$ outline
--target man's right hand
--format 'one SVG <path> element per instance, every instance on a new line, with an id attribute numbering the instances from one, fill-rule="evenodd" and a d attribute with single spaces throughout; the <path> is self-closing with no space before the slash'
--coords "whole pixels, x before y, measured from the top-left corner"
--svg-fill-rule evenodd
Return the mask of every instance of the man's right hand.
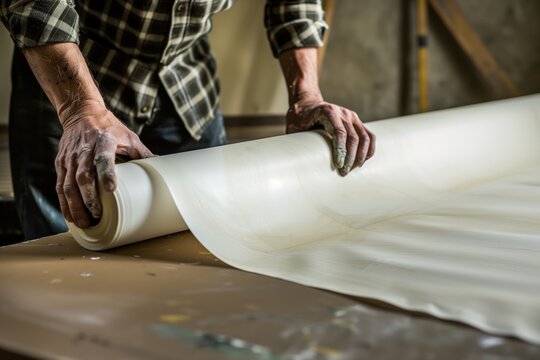
<path id="1" fill-rule="evenodd" d="M 126 155 L 133 159 L 146 158 L 154 156 L 142 143 L 137 135 L 131 131 L 121 122 L 99 101 L 89 100 L 76 103 L 59 113 L 64 132 L 61 138 L 55 164 L 57 175 L 56 191 L 59 199 L 61 210 L 67 221 L 75 223 L 79 227 L 84 228 L 91 225 L 91 217 L 101 218 L 102 209 L 97 189 L 97 179 L 101 182 L 106 191 L 115 191 L 117 184 L 115 169 L 115 158 L 116 154 Z"/>
<path id="2" fill-rule="evenodd" d="M 97 189 L 97 180 L 101 181 L 106 191 L 114 191 L 117 183 L 114 167 L 116 154 L 126 155 L 134 159 L 154 156 L 141 142 L 139 138 L 117 119 L 106 107 L 103 99 L 93 79 L 83 56 L 77 45 L 73 43 L 56 43 L 23 49 L 23 53 L 28 61 L 35 76 L 56 110 L 64 131 L 60 141 L 55 166 L 57 173 L 56 189 L 59 199 L 62 212 L 67 221 L 72 222 L 83 228 L 91 225 L 91 217 L 100 218 L 102 211 Z"/>

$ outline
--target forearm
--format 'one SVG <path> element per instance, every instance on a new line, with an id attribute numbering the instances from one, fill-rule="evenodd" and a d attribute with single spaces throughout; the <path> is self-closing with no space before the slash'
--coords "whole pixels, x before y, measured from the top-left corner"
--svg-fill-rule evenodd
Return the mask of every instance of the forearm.
<path id="1" fill-rule="evenodd" d="M 57 111 L 60 121 L 64 127 L 68 125 L 69 119 L 73 119 L 73 113 L 79 105 L 85 102 L 93 102 L 98 104 L 104 106 L 104 101 L 91 75 L 90 71 L 82 54 L 78 46 L 73 43 L 60 43 L 23 49 L 23 52 L 30 66 L 40 85 Z"/>
<path id="2" fill-rule="evenodd" d="M 287 50 L 279 56 L 279 61 L 286 81 L 289 98 L 289 106 L 303 98 L 308 97 L 322 101 L 322 96 L 320 91 L 318 79 L 317 52 L 317 48 L 299 48 Z"/>
<path id="3" fill-rule="evenodd" d="M 115 154 L 125 155 L 135 159 L 154 155 L 141 143 L 139 138 L 124 125 L 107 109 L 83 56 L 75 43 L 60 43 L 51 45 L 24 48 L 23 52 L 42 88 L 55 108 L 64 131 L 58 145 L 58 151 L 55 163 L 57 178 L 56 189 L 62 213 L 69 222 L 74 222 L 82 228 L 91 225 L 90 216 L 100 218 L 102 210 L 96 186 L 98 178 L 107 192 L 116 189 L 116 178 L 114 166 Z"/>

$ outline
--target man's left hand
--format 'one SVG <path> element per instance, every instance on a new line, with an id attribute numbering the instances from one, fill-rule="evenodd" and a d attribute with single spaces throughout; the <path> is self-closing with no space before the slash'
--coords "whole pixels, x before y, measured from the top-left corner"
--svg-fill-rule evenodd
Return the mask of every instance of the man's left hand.
<path id="1" fill-rule="evenodd" d="M 290 106 L 286 116 L 286 129 L 287 133 L 292 133 L 311 129 L 321 124 L 331 135 L 333 140 L 333 145 L 334 163 L 340 174 L 344 176 L 356 167 L 361 167 L 365 161 L 372 157 L 375 151 L 375 135 L 368 130 L 355 112 L 340 106 L 324 101 L 321 96 L 313 95 L 303 95 Z"/>

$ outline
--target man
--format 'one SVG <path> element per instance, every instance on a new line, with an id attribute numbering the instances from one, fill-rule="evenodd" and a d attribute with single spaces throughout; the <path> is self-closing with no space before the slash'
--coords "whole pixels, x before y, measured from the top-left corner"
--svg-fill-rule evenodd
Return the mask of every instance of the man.
<path id="1" fill-rule="evenodd" d="M 211 27 L 211 16 L 230 7 L 234 0 L 156 0 L 134 1 L 46 0 L 0 0 L 0 15 L 16 44 L 12 73 L 13 88 L 10 115 L 10 151 L 17 206 L 26 240 L 66 231 L 64 219 L 84 228 L 100 217 L 102 211 L 95 184 L 100 180 L 107 191 L 115 191 L 116 185 L 114 166 L 116 154 L 136 159 L 224 144 L 226 139 L 218 102 L 219 87 L 214 62 L 206 36 Z M 354 112 L 324 101 L 318 85 L 316 47 L 320 47 L 326 27 L 319 0 L 266 0 L 265 23 L 273 54 L 278 57 L 288 86 L 290 108 L 287 114 L 287 132 L 307 130 L 321 124 L 332 136 L 334 141 L 334 161 L 342 176 L 361 164 L 374 153 L 374 136 L 364 126 Z"/>

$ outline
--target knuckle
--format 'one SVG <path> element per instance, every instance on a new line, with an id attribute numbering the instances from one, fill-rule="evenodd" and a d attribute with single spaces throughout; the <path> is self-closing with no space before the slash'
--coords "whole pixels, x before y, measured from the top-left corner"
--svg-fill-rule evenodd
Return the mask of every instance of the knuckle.
<path id="1" fill-rule="evenodd" d="M 366 153 L 368 152 L 370 146 L 370 142 L 369 138 L 368 138 L 364 140 L 361 146 L 362 151 Z"/>
<path id="2" fill-rule="evenodd" d="M 63 184 L 57 184 L 55 187 L 56 193 L 59 195 L 63 195 L 64 193 L 64 188 Z"/>
<path id="3" fill-rule="evenodd" d="M 84 144 L 80 146 L 78 153 L 79 156 L 90 152 L 92 151 L 92 146 L 89 144 Z"/>
<path id="4" fill-rule="evenodd" d="M 108 131 L 100 130 L 102 131 L 99 131 L 97 136 L 98 138 L 98 140 L 105 141 L 109 141 L 113 140 L 113 135 Z"/>
<path id="5" fill-rule="evenodd" d="M 348 134 L 348 140 L 353 143 L 358 143 L 360 138 L 359 137 L 356 133 L 352 132 Z"/>
<path id="6" fill-rule="evenodd" d="M 325 112 L 333 112 L 334 110 L 334 106 L 332 104 L 328 103 L 322 103 L 324 104 L 320 105 L 320 109 Z"/>
<path id="7" fill-rule="evenodd" d="M 73 151 L 71 151 L 67 153 L 65 158 L 64 159 L 64 164 L 72 164 L 76 163 L 78 156 L 77 152 Z"/>
<path id="8" fill-rule="evenodd" d="M 335 127 L 334 132 L 337 137 L 345 137 L 347 136 L 347 132 L 344 127 L 340 126 L 341 127 Z"/>
<path id="9" fill-rule="evenodd" d="M 364 128 L 360 128 L 358 131 L 358 136 L 365 140 L 365 141 L 369 141 L 370 138 L 368 133 Z"/>
<path id="10" fill-rule="evenodd" d="M 54 163 L 55 167 L 57 170 L 63 168 L 64 166 L 65 161 L 65 157 L 60 155 L 56 157 Z"/>
<path id="11" fill-rule="evenodd" d="M 369 144 L 371 140 L 368 134 L 364 132 L 364 133 L 359 134 L 359 138 L 361 138 L 363 143 L 365 144 Z"/>
<path id="12" fill-rule="evenodd" d="M 90 182 L 93 180 L 93 176 L 91 172 L 89 170 L 85 169 L 83 170 L 81 170 L 77 171 L 76 177 L 76 181 L 80 184 L 85 184 Z"/>
<path id="13" fill-rule="evenodd" d="M 69 184 L 64 184 L 62 189 L 64 194 L 67 196 L 71 196 L 76 194 L 76 189 L 73 185 Z"/>
<path id="14" fill-rule="evenodd" d="M 103 152 L 96 153 L 94 157 L 94 161 L 95 163 L 99 163 L 106 162 L 113 158 L 114 154 L 110 151 L 101 151 Z"/>
<path id="15" fill-rule="evenodd" d="M 115 146 L 117 142 L 115 138 L 110 132 L 106 131 L 100 131 L 97 136 L 96 139 L 96 146 L 99 147 L 111 147 Z"/>

